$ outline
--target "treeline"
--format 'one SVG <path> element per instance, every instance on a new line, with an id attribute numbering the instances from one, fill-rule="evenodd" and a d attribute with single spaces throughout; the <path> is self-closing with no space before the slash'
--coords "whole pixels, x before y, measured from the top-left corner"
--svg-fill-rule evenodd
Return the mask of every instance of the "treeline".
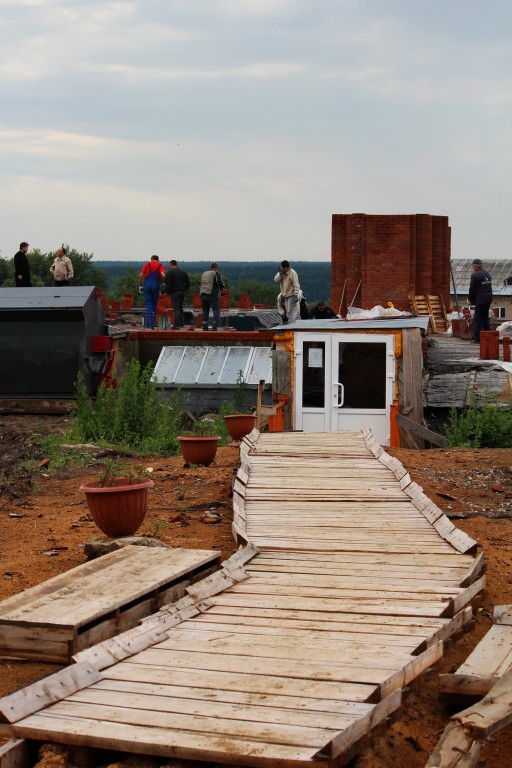
<path id="1" fill-rule="evenodd" d="M 220 271 L 232 295 L 237 299 L 241 293 L 248 293 L 253 301 L 273 305 L 279 290 L 273 279 L 278 269 L 278 263 L 273 261 L 257 262 L 220 262 Z M 330 262 L 293 262 L 292 267 L 297 271 L 302 289 L 309 304 L 322 299 L 328 302 L 330 293 L 330 277 L 331 267 Z M 135 288 L 137 284 L 137 277 L 143 262 L 135 264 L 127 261 L 102 261 L 96 263 L 109 275 L 109 292 L 119 290 L 120 285 L 129 285 L 135 275 Z M 193 291 L 198 289 L 199 277 L 210 265 L 211 261 L 195 261 L 193 262 L 179 262 L 179 266 L 186 270 L 191 278 Z M 164 267 L 168 269 L 168 263 L 164 261 Z M 134 291 L 126 290 L 127 294 Z"/>
<path id="2" fill-rule="evenodd" d="M 82 253 L 66 245 L 74 270 L 73 285 L 93 285 L 102 288 L 103 292 L 114 299 L 121 299 L 125 293 L 133 293 L 137 303 L 142 304 L 142 297 L 138 292 L 138 275 L 144 262 L 118 261 L 97 261 L 93 263 L 93 254 Z M 278 288 L 273 279 L 278 269 L 278 263 L 273 261 L 262 262 L 228 262 L 220 264 L 220 271 L 230 292 L 232 303 L 236 302 L 242 293 L 247 293 L 254 302 L 274 306 Z M 310 304 L 320 299 L 329 300 L 330 286 L 330 262 L 293 262 L 292 266 L 297 271 L 302 289 L 307 300 Z M 56 252 L 42 253 L 37 248 L 27 254 L 30 263 L 32 286 L 53 286 L 53 278 L 48 271 L 56 255 Z M 187 304 L 191 299 L 191 294 L 199 289 L 200 276 L 210 265 L 209 261 L 197 261 L 193 262 L 179 262 L 180 266 L 187 271 L 191 279 L 191 289 L 186 300 Z M 15 283 L 13 258 L 0 260 L 0 287 L 13 287 Z M 164 266 L 168 270 L 168 263 L 164 261 Z"/>

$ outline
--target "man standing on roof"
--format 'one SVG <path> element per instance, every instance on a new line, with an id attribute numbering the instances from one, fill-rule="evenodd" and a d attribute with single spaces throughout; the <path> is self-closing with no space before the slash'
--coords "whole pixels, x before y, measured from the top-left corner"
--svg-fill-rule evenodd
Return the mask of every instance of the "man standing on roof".
<path id="1" fill-rule="evenodd" d="M 474 259 L 472 263 L 473 273 L 471 277 L 468 295 L 469 303 L 475 306 L 474 316 L 473 341 L 476 343 L 480 341 L 480 332 L 490 330 L 489 313 L 490 306 L 493 298 L 492 285 L 492 278 L 489 272 L 483 268 L 481 259 Z"/>
<path id="2" fill-rule="evenodd" d="M 14 255 L 15 283 L 16 287 L 31 287 L 31 280 L 30 265 L 26 254 L 30 245 L 25 242 L 20 242 L 20 250 Z"/>
<path id="3" fill-rule="evenodd" d="M 172 329 L 178 329 L 184 327 L 185 323 L 184 321 L 183 302 L 186 292 L 190 286 L 190 280 L 188 274 L 183 270 L 177 266 L 177 260 L 170 260 L 170 267 L 165 279 L 165 288 L 167 293 L 171 299 L 173 309 L 174 319 Z"/>
<path id="4" fill-rule="evenodd" d="M 300 286 L 297 273 L 291 267 L 286 259 L 281 262 L 280 268 L 274 279 L 280 286 L 280 299 L 281 305 L 284 305 L 284 310 L 288 323 L 293 323 L 300 318 Z"/>
<path id="5" fill-rule="evenodd" d="M 66 248 L 62 247 L 57 250 L 57 254 L 51 266 L 49 272 L 54 276 L 54 286 L 67 286 L 74 275 L 72 263 L 69 257 L 68 258 Z"/>
<path id="6" fill-rule="evenodd" d="M 145 263 L 139 275 L 139 290 L 143 293 L 144 297 L 146 314 L 145 317 L 145 327 L 153 329 L 155 325 L 156 319 L 157 304 L 160 290 L 160 282 L 164 280 L 166 276 L 165 270 L 157 255 L 152 255 L 151 260 Z"/>
<path id="7" fill-rule="evenodd" d="M 209 311 L 212 310 L 213 319 L 212 330 L 216 331 L 220 323 L 220 295 L 221 291 L 225 286 L 219 271 L 219 265 L 213 262 L 208 270 L 201 275 L 200 290 L 202 317 L 202 327 L 203 331 L 208 331 Z"/>

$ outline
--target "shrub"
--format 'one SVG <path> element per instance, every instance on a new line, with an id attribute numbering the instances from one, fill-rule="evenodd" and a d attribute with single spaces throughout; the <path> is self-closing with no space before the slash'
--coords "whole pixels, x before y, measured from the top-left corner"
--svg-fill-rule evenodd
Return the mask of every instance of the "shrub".
<path id="1" fill-rule="evenodd" d="M 119 380 L 116 388 L 107 388 L 102 383 L 93 401 L 89 397 L 83 380 L 80 376 L 76 386 L 76 404 L 70 438 L 79 442 L 102 442 L 134 450 L 141 454 L 160 453 L 174 454 L 179 452 L 178 436 L 182 420 L 181 393 L 177 389 L 169 399 L 159 396 L 158 387 L 153 377 L 153 366 L 150 362 L 145 368 L 141 368 L 140 363 L 134 360 L 128 363 L 124 376 Z"/>
<path id="2" fill-rule="evenodd" d="M 512 448 L 512 410 L 486 401 L 480 409 L 473 404 L 460 412 L 453 408 L 445 432 L 450 447 L 493 448 Z"/>

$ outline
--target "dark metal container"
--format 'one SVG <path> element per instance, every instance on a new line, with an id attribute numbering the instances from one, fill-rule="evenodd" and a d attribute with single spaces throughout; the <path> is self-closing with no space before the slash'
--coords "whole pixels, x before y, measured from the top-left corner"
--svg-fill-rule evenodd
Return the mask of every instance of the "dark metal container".
<path id="1" fill-rule="evenodd" d="M 93 393 L 105 361 L 105 352 L 93 352 L 93 337 L 107 335 L 103 306 L 96 295 L 96 290 L 93 286 L 61 287 L 0 288 L 0 398 L 74 398 L 76 378 L 81 371 L 89 393 Z"/>

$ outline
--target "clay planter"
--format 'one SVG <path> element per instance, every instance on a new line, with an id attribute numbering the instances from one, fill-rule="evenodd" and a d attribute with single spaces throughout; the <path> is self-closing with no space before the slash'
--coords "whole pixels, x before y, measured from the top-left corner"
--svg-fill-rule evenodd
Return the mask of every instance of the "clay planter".
<path id="1" fill-rule="evenodd" d="M 255 414 L 235 414 L 233 415 L 224 416 L 224 420 L 229 434 L 234 441 L 238 441 L 251 432 L 255 425 L 255 421 L 256 417 Z"/>
<path id="2" fill-rule="evenodd" d="M 81 486 L 80 490 L 85 492 L 88 505 L 92 518 L 99 529 L 110 538 L 115 538 L 132 535 L 139 529 L 147 513 L 148 489 L 154 487 L 154 481 L 150 479 L 127 485 L 125 478 L 118 478 L 114 486 L 99 487 L 93 483 L 87 483 Z"/>
<path id="3" fill-rule="evenodd" d="M 215 457 L 220 437 L 216 436 L 179 436 L 178 439 L 180 442 L 182 454 L 186 465 L 194 464 L 196 465 L 209 466 L 213 461 Z"/>

